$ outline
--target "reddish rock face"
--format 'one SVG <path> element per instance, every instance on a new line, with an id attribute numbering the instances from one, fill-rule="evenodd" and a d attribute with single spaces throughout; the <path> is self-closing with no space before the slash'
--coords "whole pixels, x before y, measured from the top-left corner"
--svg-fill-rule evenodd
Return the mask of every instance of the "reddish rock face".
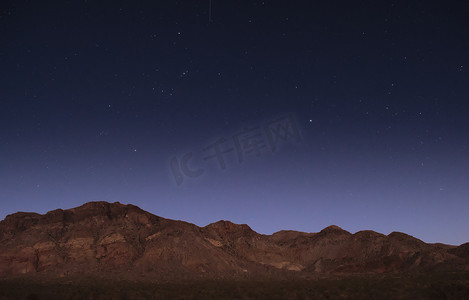
<path id="1" fill-rule="evenodd" d="M 10 215 L 0 222 L 0 276 L 33 273 L 52 273 L 60 275 L 81 273 L 96 274 L 108 273 L 169 278 L 179 278 L 255 276 L 283 276 L 339 273 L 398 272 L 416 270 L 449 269 L 468 269 L 469 264 L 467 244 L 457 247 L 439 244 L 427 244 L 406 234 L 394 232 L 387 236 L 371 231 L 363 231 L 352 234 L 336 226 L 330 226 L 317 233 L 308 233 L 292 231 L 281 231 L 269 236 L 258 234 L 246 225 L 239 225 L 226 221 L 220 221 L 201 228 L 185 222 L 165 219 L 146 212 L 135 206 L 103 202 L 91 202 L 76 208 L 65 210 L 58 209 L 43 215 L 22 212 Z"/>

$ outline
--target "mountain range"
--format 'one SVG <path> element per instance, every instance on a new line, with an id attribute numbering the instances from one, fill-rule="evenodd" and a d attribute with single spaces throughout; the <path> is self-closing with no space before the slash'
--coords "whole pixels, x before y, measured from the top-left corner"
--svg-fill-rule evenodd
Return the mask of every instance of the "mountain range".
<path id="1" fill-rule="evenodd" d="M 326 276 L 333 274 L 363 274 L 469 270 L 469 243 L 458 246 L 426 243 L 405 233 L 393 232 L 387 235 L 368 230 L 351 233 L 336 226 L 330 226 L 316 233 L 283 230 L 270 235 L 259 234 L 244 224 L 240 225 L 227 221 L 220 221 L 201 227 L 186 222 L 167 219 L 149 213 L 136 206 L 104 202 L 90 202 L 78 207 L 64 210 L 59 209 L 43 214 L 20 212 L 9 215 L 0 223 L 0 278 L 24 274 L 52 274 L 62 276 L 77 274 L 124 276 L 128 277 L 173 279 L 270 277 L 275 278 Z"/>

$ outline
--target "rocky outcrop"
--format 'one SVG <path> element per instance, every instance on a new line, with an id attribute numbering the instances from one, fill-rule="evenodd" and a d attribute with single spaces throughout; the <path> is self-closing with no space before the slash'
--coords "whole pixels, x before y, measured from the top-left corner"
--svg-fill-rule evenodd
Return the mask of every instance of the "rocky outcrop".
<path id="1" fill-rule="evenodd" d="M 161 218 L 132 205 L 102 202 L 91 202 L 76 208 L 65 210 L 57 209 L 44 215 L 22 212 L 10 215 L 0 222 L 0 277 L 21 274 L 57 274 L 62 275 L 83 273 L 92 274 L 117 274 L 172 278 L 259 276 L 280 276 L 341 273 L 376 273 L 439 269 L 468 269 L 467 244 L 457 247 L 439 244 L 428 244 L 403 233 L 393 232 L 387 236 L 371 231 L 362 231 L 352 234 L 336 226 L 330 226 L 317 233 L 308 233 L 293 231 L 282 231 L 269 235 L 258 234 L 247 225 L 240 225 L 227 221 L 220 221 L 201 228 L 189 223 Z"/>

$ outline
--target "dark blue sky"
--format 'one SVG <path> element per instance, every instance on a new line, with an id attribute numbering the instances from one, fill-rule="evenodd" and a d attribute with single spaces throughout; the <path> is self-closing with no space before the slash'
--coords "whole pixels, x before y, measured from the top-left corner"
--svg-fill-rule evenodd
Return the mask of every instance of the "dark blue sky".
<path id="1" fill-rule="evenodd" d="M 400 230 L 428 242 L 459 244 L 469 241 L 469 89 L 469 38 L 468 5 L 463 1 L 331 1 L 318 3 L 311 1 L 211 1 L 211 20 L 209 20 L 209 1 L 167 1 L 140 2 L 94 1 L 3 1 L 0 13 L 0 219 L 17 211 L 45 212 L 57 208 L 69 208 L 97 200 L 134 204 L 163 217 L 188 221 L 202 226 L 220 219 L 249 224 L 257 232 L 269 234 L 283 228 L 314 232 L 334 223 L 351 232 L 368 228 L 385 234 Z M 232 150 L 214 158 L 215 148 L 208 147 L 218 141 L 220 151 Z M 191 174 L 183 171 L 183 157 Z M 269 144 L 269 133 L 276 141 Z"/>

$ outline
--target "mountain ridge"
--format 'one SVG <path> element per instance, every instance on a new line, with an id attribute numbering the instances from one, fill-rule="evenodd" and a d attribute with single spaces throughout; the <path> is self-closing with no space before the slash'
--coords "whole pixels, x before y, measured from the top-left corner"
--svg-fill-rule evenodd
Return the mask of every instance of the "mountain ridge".
<path id="1" fill-rule="evenodd" d="M 320 274 L 409 272 L 431 270 L 469 270 L 469 260 L 467 256 L 467 245 L 455 246 L 440 244 L 428 244 L 405 233 L 395 232 L 386 235 L 369 230 L 359 231 L 353 234 L 335 225 L 329 226 L 318 232 L 310 233 L 291 230 L 281 230 L 269 235 L 259 234 L 246 224 L 236 224 L 230 221 L 221 220 L 202 227 L 183 221 L 177 221 L 154 215 L 134 205 L 98 201 L 67 209 L 56 209 L 43 214 L 20 212 L 8 215 L 0 223 L 0 276 L 55 273 L 62 276 L 81 273 L 98 274 L 119 273 L 131 276 L 147 276 L 159 278 L 188 278 L 211 277 L 222 278 L 258 276 L 308 276 Z"/>

